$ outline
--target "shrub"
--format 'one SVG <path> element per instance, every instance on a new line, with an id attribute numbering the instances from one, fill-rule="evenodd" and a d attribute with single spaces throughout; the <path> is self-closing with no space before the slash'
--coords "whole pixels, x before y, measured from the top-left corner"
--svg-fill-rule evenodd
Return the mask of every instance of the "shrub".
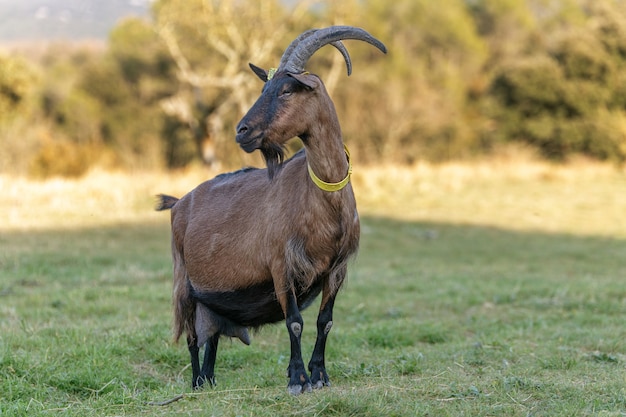
<path id="1" fill-rule="evenodd" d="M 74 143 L 66 139 L 56 140 L 47 139 L 40 147 L 38 151 L 32 158 L 30 168 L 30 174 L 35 177 L 44 178 L 56 176 L 69 177 L 78 177 L 84 175 L 96 162 L 102 158 L 103 149 L 99 146 L 91 144 L 80 144 Z"/>

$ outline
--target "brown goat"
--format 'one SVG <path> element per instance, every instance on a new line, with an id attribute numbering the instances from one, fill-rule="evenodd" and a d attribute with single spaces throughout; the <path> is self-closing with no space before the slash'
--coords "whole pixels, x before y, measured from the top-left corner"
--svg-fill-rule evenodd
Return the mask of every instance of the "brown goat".
<path id="1" fill-rule="evenodd" d="M 326 339 L 332 325 L 332 313 L 336 295 L 346 276 L 348 258 L 357 252 L 359 237 L 359 221 L 354 195 L 349 179 L 351 168 L 343 143 L 335 108 L 320 78 L 304 71 L 304 65 L 316 50 L 327 44 L 333 45 L 343 54 L 350 74 L 350 59 L 340 39 L 361 39 L 386 52 L 385 46 L 362 29 L 340 26 L 305 32 L 292 42 L 284 54 L 277 70 L 265 71 L 251 64 L 251 68 L 265 83 L 261 96 L 237 126 L 237 142 L 246 152 L 261 151 L 267 163 L 268 169 L 246 169 L 219 176 L 202 184 L 179 200 L 162 194 L 157 210 L 172 209 L 172 248 L 174 268 L 174 334 L 176 339 L 186 332 L 193 372 L 192 387 L 197 388 L 207 381 L 214 385 L 214 368 L 218 341 L 221 335 L 235 337 L 249 345 L 248 329 L 285 319 L 291 343 L 291 354 L 288 371 L 290 393 L 297 394 L 330 384 L 325 365 Z M 317 340 L 308 366 L 311 376 L 305 371 L 300 345 L 303 322 L 300 311 L 309 305 L 321 291 L 322 297 L 317 324 Z M 305 149 L 283 162 L 285 142 L 299 136 Z M 207 344 L 201 370 L 198 349 Z M 319 178 L 336 184 L 324 184 Z"/>

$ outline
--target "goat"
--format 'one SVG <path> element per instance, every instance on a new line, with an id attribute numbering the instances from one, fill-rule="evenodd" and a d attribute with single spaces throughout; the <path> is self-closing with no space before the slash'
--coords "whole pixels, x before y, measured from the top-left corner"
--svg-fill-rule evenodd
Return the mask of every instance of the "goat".
<path id="1" fill-rule="evenodd" d="M 199 388 L 205 382 L 215 385 L 214 369 L 219 336 L 238 337 L 245 345 L 250 343 L 247 329 L 285 320 L 290 340 L 291 355 L 288 367 L 288 392 L 295 395 L 331 384 L 325 366 L 325 342 L 333 323 L 333 307 L 337 293 L 346 276 L 348 259 L 357 252 L 360 232 L 359 219 L 350 179 L 351 165 L 334 106 L 320 78 L 303 70 L 304 66 L 315 51 L 329 43 L 343 54 L 350 75 L 351 61 L 341 39 L 354 39 L 368 42 L 386 54 L 386 46 L 362 29 L 342 26 L 306 31 L 292 42 L 283 55 L 278 68 L 268 72 L 250 63 L 252 71 L 265 82 L 261 95 L 236 127 L 236 141 L 245 152 L 262 151 L 268 169 L 249 168 L 218 176 L 200 185 L 181 199 L 160 194 L 157 210 L 171 209 L 173 269 L 174 339 L 186 333 L 192 368 L 192 388 Z M 310 378 L 305 369 L 300 346 L 303 323 L 300 311 L 310 305 L 321 292 L 322 296 L 317 323 L 317 338 L 308 367 Z M 293 137 L 300 137 L 305 148 L 284 161 L 284 145 Z M 199 350 L 205 344 L 204 361 L 200 369 Z"/>

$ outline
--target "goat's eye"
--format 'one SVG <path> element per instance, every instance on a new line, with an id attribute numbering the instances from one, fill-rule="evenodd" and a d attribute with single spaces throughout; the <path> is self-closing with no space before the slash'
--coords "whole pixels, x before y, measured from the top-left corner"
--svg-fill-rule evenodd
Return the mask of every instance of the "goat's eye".
<path id="1" fill-rule="evenodd" d="M 286 97 L 290 96 L 293 92 L 292 89 L 288 88 L 287 88 L 282 91 L 281 90 L 280 96 L 282 97 Z"/>

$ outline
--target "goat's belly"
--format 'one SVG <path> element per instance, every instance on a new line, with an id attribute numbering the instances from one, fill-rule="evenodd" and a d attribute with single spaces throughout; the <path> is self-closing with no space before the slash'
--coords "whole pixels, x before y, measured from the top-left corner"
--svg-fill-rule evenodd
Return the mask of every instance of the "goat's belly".
<path id="1" fill-rule="evenodd" d="M 192 296 L 213 312 L 229 320 L 238 325 L 246 327 L 259 327 L 263 325 L 278 322 L 285 318 L 275 293 L 272 281 L 242 289 L 231 291 L 203 291 L 192 288 Z M 298 294 L 298 305 L 301 310 L 309 306 L 321 291 L 321 285 L 315 285 L 310 288 Z"/>
<path id="2" fill-rule="evenodd" d="M 233 236 L 217 233 L 213 233 L 203 241 L 190 234 L 189 238 L 185 241 L 184 252 L 185 267 L 190 281 L 195 288 L 215 292 L 232 292 L 239 288 L 255 287 L 267 281 L 271 281 L 271 274 L 265 262 L 263 256 L 246 247 L 244 243 L 240 244 L 233 240 Z"/>

